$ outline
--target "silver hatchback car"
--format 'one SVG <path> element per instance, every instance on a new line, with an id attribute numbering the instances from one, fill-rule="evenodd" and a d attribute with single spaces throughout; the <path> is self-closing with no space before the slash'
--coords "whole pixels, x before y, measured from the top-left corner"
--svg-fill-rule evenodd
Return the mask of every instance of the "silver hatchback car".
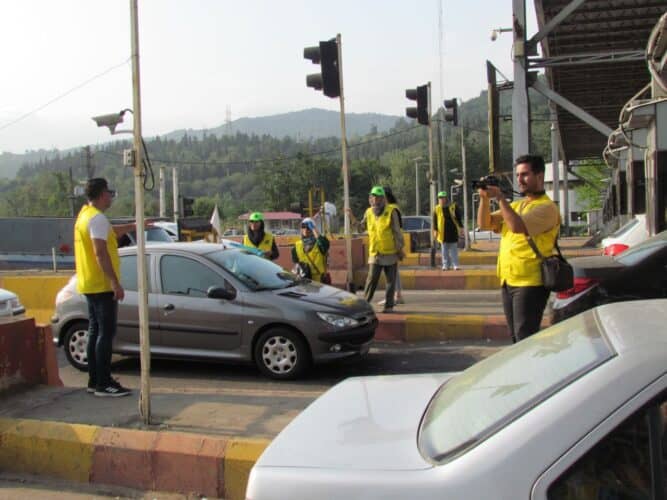
<path id="1" fill-rule="evenodd" d="M 379 323 L 369 303 L 346 291 L 297 277 L 279 266 L 248 251 L 209 243 L 164 243 L 146 247 L 150 341 L 152 357 L 253 362 L 263 374 L 276 379 L 291 379 L 303 374 L 310 364 L 365 355 Z M 54 342 L 65 349 L 66 358 L 76 368 L 86 371 L 88 324 L 86 298 L 77 293 L 74 278 L 58 293 L 52 324 Z M 119 303 L 118 327 L 113 347 L 115 353 L 139 356 L 139 340 L 137 265 L 136 247 L 120 249 L 121 283 L 125 290 L 125 299 Z"/>

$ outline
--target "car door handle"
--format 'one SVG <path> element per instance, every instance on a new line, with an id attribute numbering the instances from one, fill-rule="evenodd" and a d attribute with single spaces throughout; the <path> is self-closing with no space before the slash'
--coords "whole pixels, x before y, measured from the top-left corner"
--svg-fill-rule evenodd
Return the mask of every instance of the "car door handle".
<path id="1" fill-rule="evenodd" d="M 170 303 L 171 304 L 167 304 L 162 308 L 166 311 L 172 311 L 176 308 L 175 307 L 174 305 Z"/>

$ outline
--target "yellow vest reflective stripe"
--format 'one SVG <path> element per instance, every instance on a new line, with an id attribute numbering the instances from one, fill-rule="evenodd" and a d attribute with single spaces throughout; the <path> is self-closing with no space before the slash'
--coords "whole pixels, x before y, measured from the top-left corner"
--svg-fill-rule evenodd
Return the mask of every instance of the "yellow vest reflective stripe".
<path id="1" fill-rule="evenodd" d="M 435 206 L 434 211 L 436 215 L 437 227 L 437 237 L 438 241 L 443 242 L 445 237 L 445 224 L 443 207 L 439 204 Z M 455 209 L 455 203 L 449 203 L 448 210 L 451 218 L 458 230 L 462 229 L 461 228 L 456 218 Z"/>
<path id="2" fill-rule="evenodd" d="M 305 252 L 302 239 L 295 242 L 295 248 L 298 260 L 307 264 L 311 271 L 311 279 L 320 283 L 322 274 L 326 271 L 326 258 L 316 243 L 309 252 Z"/>
<path id="3" fill-rule="evenodd" d="M 508 229 L 507 224 L 502 223 L 501 238 L 497 267 L 497 275 L 500 279 L 501 284 L 506 283 L 511 286 L 539 286 L 543 284 L 541 277 L 540 260 L 529 245 L 525 234 L 512 232 Z M 553 253 L 556 238 L 561 224 L 556 224 L 551 230 L 537 235 L 532 238 L 542 255 L 548 256 Z M 526 204 L 525 198 L 511 203 L 511 208 L 521 216 L 540 206 L 554 203 L 546 194 L 541 197 Z"/>
<path id="4" fill-rule="evenodd" d="M 257 245 L 253 244 L 248 235 L 244 235 L 243 245 L 252 247 L 260 250 L 264 252 L 268 252 L 272 250 L 273 245 L 274 237 L 271 233 L 265 232 L 264 237 L 261 242 Z"/>
<path id="5" fill-rule="evenodd" d="M 75 264 L 77 279 L 77 292 L 84 294 L 100 293 L 112 291 L 110 281 L 98 264 L 89 230 L 89 224 L 91 219 L 102 212 L 93 206 L 85 204 L 82 208 L 77 218 L 74 230 Z M 116 235 L 111 227 L 107 236 L 106 245 L 116 277 L 120 280 L 120 263 Z"/>
<path id="6" fill-rule="evenodd" d="M 391 218 L 396 206 L 387 205 L 380 216 L 375 216 L 372 208 L 368 208 L 365 215 L 366 222 L 369 238 L 369 255 L 375 255 L 380 254 L 384 255 L 397 253 L 397 251 L 391 226 Z"/>

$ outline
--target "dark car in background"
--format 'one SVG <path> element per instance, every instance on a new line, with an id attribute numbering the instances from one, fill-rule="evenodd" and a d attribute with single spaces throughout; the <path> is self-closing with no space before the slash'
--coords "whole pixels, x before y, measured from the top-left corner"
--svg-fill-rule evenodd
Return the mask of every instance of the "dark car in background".
<path id="1" fill-rule="evenodd" d="M 574 288 L 557 293 L 550 305 L 552 323 L 558 322 L 598 305 L 621 301 L 667 297 L 667 231 L 664 231 L 614 256 L 606 255 L 574 258 L 569 260 L 574 270 Z"/>
<path id="2" fill-rule="evenodd" d="M 410 216 L 402 216 L 403 231 L 410 233 L 411 250 L 414 251 L 429 249 L 431 246 L 431 220 L 429 216 L 415 215 Z"/>
<path id="3" fill-rule="evenodd" d="M 148 280 L 148 314 L 151 354 L 155 358 L 191 359 L 254 363 L 263 374 L 276 379 L 291 379 L 302 375 L 311 364 L 361 356 L 367 353 L 378 322 L 371 306 L 365 300 L 345 291 L 293 275 L 274 263 L 242 248 L 227 248 L 219 243 L 157 243 L 146 246 L 146 268 Z M 77 293 L 74 278 L 57 294 L 52 326 L 54 344 L 64 347 L 67 359 L 76 369 L 87 370 L 88 315 L 85 298 Z M 120 279 L 126 296 L 118 305 L 118 327 L 113 346 L 113 353 L 138 356 L 140 351 L 139 334 L 137 267 L 137 247 L 120 249 Z"/>

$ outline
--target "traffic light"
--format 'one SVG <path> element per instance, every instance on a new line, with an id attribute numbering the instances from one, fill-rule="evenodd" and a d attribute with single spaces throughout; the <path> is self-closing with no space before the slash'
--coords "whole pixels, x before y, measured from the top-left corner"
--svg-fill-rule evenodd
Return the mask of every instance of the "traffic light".
<path id="1" fill-rule="evenodd" d="M 445 120 L 452 122 L 453 125 L 456 126 L 458 125 L 458 102 L 456 98 L 444 100 L 444 106 L 446 110 L 445 113 Z"/>
<path id="2" fill-rule="evenodd" d="M 194 199 L 195 198 L 182 196 L 181 198 L 182 202 L 182 212 L 184 217 L 189 217 L 194 215 L 193 205 L 194 203 Z"/>
<path id="3" fill-rule="evenodd" d="M 429 125 L 428 89 L 428 85 L 417 86 L 417 89 L 406 89 L 405 93 L 407 98 L 411 100 L 416 100 L 418 106 L 414 107 L 410 107 L 406 108 L 406 116 L 414 119 L 416 118 L 418 122 L 423 125 Z"/>
<path id="4" fill-rule="evenodd" d="M 321 68 L 321 73 L 309 74 L 306 78 L 306 82 L 307 86 L 319 90 L 323 90 L 324 95 L 333 98 L 340 97 L 338 48 L 336 39 L 330 39 L 332 40 L 319 42 L 319 46 L 308 47 L 304 48 L 304 58 L 310 60 L 315 64 L 320 64 Z"/>

